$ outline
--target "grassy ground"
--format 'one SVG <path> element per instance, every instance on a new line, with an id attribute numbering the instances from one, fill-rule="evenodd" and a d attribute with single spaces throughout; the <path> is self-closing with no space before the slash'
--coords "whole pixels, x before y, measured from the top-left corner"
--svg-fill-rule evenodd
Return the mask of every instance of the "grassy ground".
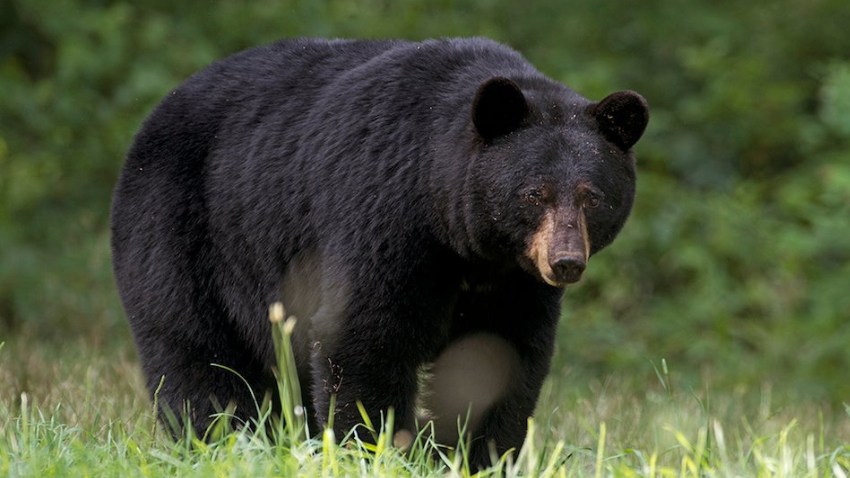
<path id="1" fill-rule="evenodd" d="M 138 365 L 126 338 L 97 350 L 84 341 L 69 341 L 60 346 L 22 340 L 6 343 L 0 352 L 0 476 L 365 476 L 468 476 L 461 455 L 444 449 L 435 458 L 424 436 L 416 442 L 406 456 L 390 446 L 385 433 L 371 449 L 351 438 L 293 441 L 285 436 L 276 447 L 267 437 L 235 432 L 209 445 L 173 444 L 154 423 Z M 636 393 L 624 378 L 580 379 L 568 370 L 556 370 L 546 385 L 529 440 L 516 461 L 503 461 L 480 476 L 709 476 L 850 477 L 850 410 L 829 408 L 810 403 L 780 403 L 767 384 L 757 392 L 744 390 L 677 390 L 674 374 L 660 369 L 657 380 Z"/>

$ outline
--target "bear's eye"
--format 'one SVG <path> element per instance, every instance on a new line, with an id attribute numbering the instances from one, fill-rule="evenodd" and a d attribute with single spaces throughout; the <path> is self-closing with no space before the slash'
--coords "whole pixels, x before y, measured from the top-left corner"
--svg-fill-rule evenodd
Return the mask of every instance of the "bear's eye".
<path id="1" fill-rule="evenodd" d="M 589 192 L 585 199 L 585 206 L 589 208 L 595 208 L 599 205 L 600 201 L 599 195 L 593 192 Z"/>
<path id="2" fill-rule="evenodd" d="M 537 206 L 540 204 L 542 197 L 542 192 L 539 190 L 534 190 L 529 192 L 526 196 L 526 200 L 529 204 L 533 206 Z"/>

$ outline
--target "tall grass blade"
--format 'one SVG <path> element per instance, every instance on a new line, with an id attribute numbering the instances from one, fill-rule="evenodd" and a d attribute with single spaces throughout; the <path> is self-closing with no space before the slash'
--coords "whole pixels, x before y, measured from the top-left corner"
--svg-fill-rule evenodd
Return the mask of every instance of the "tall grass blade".
<path id="1" fill-rule="evenodd" d="M 274 345 L 277 358 L 277 368 L 275 372 L 286 430 L 293 445 L 304 442 L 307 438 L 308 434 L 304 407 L 303 407 L 301 391 L 291 339 L 297 320 L 293 315 L 284 320 L 285 310 L 282 303 L 276 302 L 269 309 L 269 319 L 272 323 L 272 332 Z"/>

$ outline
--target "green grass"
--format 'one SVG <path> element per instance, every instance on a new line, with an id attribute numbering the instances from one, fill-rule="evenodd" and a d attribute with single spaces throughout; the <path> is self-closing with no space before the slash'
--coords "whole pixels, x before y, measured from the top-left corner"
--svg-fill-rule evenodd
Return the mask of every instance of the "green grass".
<path id="1" fill-rule="evenodd" d="M 57 345 L 17 339 L 0 348 L 0 476 L 127 476 L 131 477 L 204 476 L 467 476 L 462 454 L 442 448 L 438 454 L 423 432 L 405 454 L 394 448 L 385 426 L 375 445 L 361 443 L 351 436 L 335 438 L 331 432 L 311 441 L 281 426 L 270 436 L 243 431 L 231 432 L 207 445 L 196 440 L 173 443 L 155 423 L 133 349 L 123 337 L 112 346 L 95 350 L 83 341 Z M 658 380 L 637 391 L 627 386 L 625 378 L 581 379 L 568 370 L 555 370 L 545 387 L 526 445 L 515 460 L 503 461 L 479 476 L 626 477 L 666 477 L 671 476 L 850 477 L 850 411 L 807 403 L 783 403 L 766 384 L 755 393 L 744 387 L 734 390 L 679 390 L 666 366 L 658 371 Z"/>

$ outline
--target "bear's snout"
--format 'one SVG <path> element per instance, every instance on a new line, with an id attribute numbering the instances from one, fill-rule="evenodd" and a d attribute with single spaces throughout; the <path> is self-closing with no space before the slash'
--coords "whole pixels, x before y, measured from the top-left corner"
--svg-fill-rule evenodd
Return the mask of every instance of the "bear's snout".
<path id="1" fill-rule="evenodd" d="M 550 267 L 557 282 L 566 284 L 575 283 L 580 279 L 586 266 L 586 261 L 583 256 L 576 254 L 568 253 L 556 258 L 550 262 Z"/>
<path id="2" fill-rule="evenodd" d="M 544 216 L 539 227 L 531 238 L 526 255 L 536 267 L 541 278 L 550 285 L 557 287 L 562 287 L 580 280 L 585 269 L 589 256 L 590 247 L 586 223 L 583 212 L 566 208 L 559 211 L 552 207 Z"/>

